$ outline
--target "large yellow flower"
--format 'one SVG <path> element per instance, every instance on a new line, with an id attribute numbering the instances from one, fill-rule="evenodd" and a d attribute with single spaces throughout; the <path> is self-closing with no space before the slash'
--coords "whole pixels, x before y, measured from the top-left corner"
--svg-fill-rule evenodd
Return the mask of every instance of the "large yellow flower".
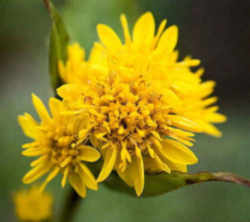
<path id="1" fill-rule="evenodd" d="M 86 138 L 88 137 L 89 129 L 89 124 L 86 118 L 79 119 L 77 116 L 71 117 L 73 116 L 68 115 L 67 110 L 63 103 L 57 99 L 53 98 L 50 99 L 49 104 L 52 116 L 50 116 L 42 102 L 37 96 L 33 95 L 32 97 L 34 106 L 41 120 L 41 123 L 36 122 L 28 112 L 18 118 L 20 124 L 25 134 L 35 141 L 22 145 L 25 150 L 21 153 L 25 156 L 34 157 L 40 156 L 30 164 L 32 168 L 24 177 L 23 182 L 27 184 L 32 183 L 47 173 L 50 172 L 41 187 L 42 190 L 60 171 L 63 175 L 61 186 L 65 186 L 67 178 L 72 186 L 80 196 L 85 197 L 86 193 L 86 187 L 97 191 L 97 183 L 91 172 L 83 162 L 94 162 L 99 159 L 100 155 L 98 151 L 92 147 L 86 145 Z"/>
<path id="2" fill-rule="evenodd" d="M 196 157 L 188 147 L 193 145 L 193 132 L 206 133 L 218 136 L 222 134 L 211 124 L 225 121 L 225 117 L 217 112 L 217 106 L 211 105 L 216 101 L 216 97 L 207 97 L 213 92 L 214 82 L 210 81 L 202 82 L 201 77 L 203 70 L 192 72 L 191 67 L 199 65 L 199 60 L 187 58 L 183 61 L 178 61 L 178 54 L 175 50 L 178 36 L 177 26 L 172 26 L 164 30 L 167 21 L 163 20 L 155 36 L 155 22 L 151 13 L 146 13 L 139 18 L 134 27 L 132 38 L 130 34 L 125 16 L 121 16 L 125 42 L 121 41 L 112 29 L 105 25 L 98 25 L 97 29 L 101 42 L 95 44 L 91 52 L 89 60 L 85 62 L 83 50 L 76 44 L 69 47 L 68 61 L 64 64 L 60 62 L 59 66 L 62 78 L 68 83 L 58 89 L 58 93 L 63 99 L 68 108 L 79 116 L 89 115 L 89 121 L 92 128 L 89 137 L 91 144 L 102 152 L 104 163 L 98 179 L 99 183 L 106 179 L 114 169 L 129 186 L 134 187 L 138 196 L 143 192 L 145 172 L 156 171 L 163 171 L 167 172 L 176 171 L 187 172 L 187 166 L 198 161 Z"/>
<path id="3" fill-rule="evenodd" d="M 22 221 L 31 221 L 36 222 L 49 219 L 52 215 L 52 211 L 53 199 L 51 195 L 49 193 L 40 191 L 40 187 L 36 186 L 32 186 L 29 190 L 21 190 L 15 193 L 13 199 L 14 199 L 16 215 Z"/>

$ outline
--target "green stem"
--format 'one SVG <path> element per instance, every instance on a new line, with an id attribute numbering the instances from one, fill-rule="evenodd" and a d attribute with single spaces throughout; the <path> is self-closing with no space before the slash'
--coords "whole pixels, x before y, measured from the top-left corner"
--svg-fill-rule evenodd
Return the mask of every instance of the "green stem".
<path id="1" fill-rule="evenodd" d="M 76 192 L 71 188 L 67 196 L 66 201 L 62 210 L 61 216 L 59 221 L 62 222 L 73 222 L 74 217 L 77 210 L 79 206 L 82 199 L 83 198 L 80 198 Z"/>

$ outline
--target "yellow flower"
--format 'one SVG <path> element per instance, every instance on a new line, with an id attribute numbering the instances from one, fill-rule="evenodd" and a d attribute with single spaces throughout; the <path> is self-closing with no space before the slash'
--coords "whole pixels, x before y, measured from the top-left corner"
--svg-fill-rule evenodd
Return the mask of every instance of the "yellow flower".
<path id="1" fill-rule="evenodd" d="M 130 34 L 125 16 L 121 16 L 125 42 L 121 41 L 112 29 L 105 25 L 98 25 L 97 28 L 101 43 L 95 43 L 88 61 L 84 61 L 83 51 L 78 44 L 70 45 L 67 64 L 60 63 L 59 66 L 62 78 L 68 83 L 58 89 L 58 93 L 62 98 L 67 107 L 79 116 L 88 114 L 91 127 L 89 137 L 90 143 L 101 151 L 104 161 L 103 166 L 98 178 L 98 182 L 105 180 L 114 169 L 129 186 L 136 188 L 135 189 L 138 196 L 143 192 L 145 172 L 164 171 L 168 173 L 175 171 L 187 172 L 187 165 L 196 164 L 198 159 L 189 148 L 193 145 L 194 132 L 211 134 L 217 136 L 222 134 L 211 124 L 225 121 L 225 116 L 216 112 L 218 107 L 213 105 L 217 97 L 208 97 L 213 91 L 214 85 L 213 81 L 202 82 L 201 78 L 203 70 L 192 72 L 191 67 L 199 65 L 199 60 L 188 58 L 178 62 L 178 54 L 175 50 L 178 36 L 177 26 L 172 26 L 164 31 L 166 20 L 161 23 L 155 36 L 155 22 L 151 13 L 146 13 L 139 18 L 134 27 L 132 38 Z"/>
<path id="2" fill-rule="evenodd" d="M 80 120 L 77 116 L 73 117 L 67 114 L 67 110 L 63 103 L 57 99 L 53 98 L 49 99 L 49 105 L 52 116 L 50 116 L 42 102 L 38 97 L 33 94 L 32 97 L 34 106 L 41 120 L 40 124 L 32 118 L 32 116 L 26 113 L 18 118 L 20 124 L 25 134 L 35 141 L 22 145 L 25 150 L 21 153 L 25 156 L 34 157 L 40 157 L 31 163 L 32 169 L 24 176 L 23 181 L 26 184 L 32 183 L 47 173 L 50 172 L 41 187 L 41 191 L 60 171 L 63 175 L 61 185 L 64 187 L 68 178 L 70 184 L 80 196 L 85 197 L 86 193 L 86 187 L 97 191 L 97 183 L 94 177 L 83 161 L 90 162 L 94 162 L 99 159 L 100 155 L 98 151 L 92 147 L 86 145 L 86 139 L 88 136 L 88 128 L 89 128 L 87 119 L 82 116 Z"/>
<path id="3" fill-rule="evenodd" d="M 52 215 L 52 211 L 53 199 L 51 195 L 49 193 L 45 192 L 40 192 L 40 188 L 38 186 L 34 186 L 28 190 L 21 190 L 15 193 L 13 199 L 14 199 L 16 214 L 19 219 L 23 221 L 39 221 L 49 219 Z"/>

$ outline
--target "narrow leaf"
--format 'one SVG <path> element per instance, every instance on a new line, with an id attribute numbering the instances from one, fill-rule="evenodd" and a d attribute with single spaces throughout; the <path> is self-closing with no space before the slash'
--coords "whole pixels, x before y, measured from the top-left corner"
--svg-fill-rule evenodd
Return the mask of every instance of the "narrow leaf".
<path id="1" fill-rule="evenodd" d="M 48 0 L 46 2 L 46 4 L 51 18 L 52 24 L 51 32 L 50 36 L 49 55 L 49 71 L 50 73 L 52 86 L 54 90 L 64 83 L 61 80 L 58 68 L 58 64 L 60 60 L 64 62 L 66 61 L 67 57 L 67 47 L 69 43 L 69 36 L 64 24 L 64 23 L 61 17 L 52 3 Z"/>
<path id="2" fill-rule="evenodd" d="M 243 178 L 231 173 L 221 172 L 212 173 L 210 172 L 203 172 L 192 174 L 186 173 L 172 172 L 171 174 L 163 173 L 152 175 L 145 175 L 145 185 L 142 197 L 156 196 L 176 190 L 182 187 L 194 184 L 212 181 L 227 182 L 243 185 L 250 187 L 250 180 Z M 121 180 L 116 173 L 112 173 L 106 181 L 105 185 L 109 188 L 120 192 L 124 192 L 129 194 L 135 197 L 135 191 Z"/>

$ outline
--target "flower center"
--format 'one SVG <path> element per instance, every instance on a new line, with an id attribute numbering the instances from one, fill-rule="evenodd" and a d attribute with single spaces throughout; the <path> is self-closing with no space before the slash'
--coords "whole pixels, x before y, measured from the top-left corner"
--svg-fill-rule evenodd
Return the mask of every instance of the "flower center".
<path id="1" fill-rule="evenodd" d="M 52 150 L 51 153 L 51 157 L 52 161 L 58 165 L 63 168 L 64 167 L 71 163 L 76 159 L 80 152 L 78 146 L 76 142 L 76 139 L 72 136 L 62 136 L 57 140 L 53 139 L 51 143 Z"/>
<path id="2" fill-rule="evenodd" d="M 94 129 L 94 135 L 103 142 L 108 141 L 107 143 L 111 143 L 121 149 L 125 147 L 130 154 L 134 153 L 136 146 L 145 154 L 147 154 L 148 146 L 151 146 L 154 137 L 159 139 L 167 121 L 167 116 L 170 111 L 169 106 L 165 103 L 164 96 L 154 91 L 152 86 L 139 75 L 138 78 L 134 78 L 133 81 L 125 81 L 115 77 L 109 84 L 103 84 L 100 91 L 99 89 L 97 98 L 92 98 L 92 103 L 93 107 L 97 107 L 96 113 L 98 113 L 94 121 L 96 123 Z"/>

